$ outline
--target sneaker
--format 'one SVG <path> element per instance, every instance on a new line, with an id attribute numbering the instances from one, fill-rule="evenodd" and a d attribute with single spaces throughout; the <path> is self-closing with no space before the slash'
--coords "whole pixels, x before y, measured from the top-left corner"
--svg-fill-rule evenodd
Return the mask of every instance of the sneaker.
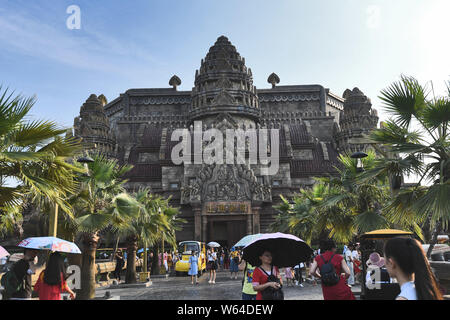
<path id="1" fill-rule="evenodd" d="M 212 281 L 213 284 L 215 284 L 215 281 Z"/>
<path id="2" fill-rule="evenodd" d="M 299 284 L 299 286 L 303 288 L 305 286 L 303 284 Z"/>
<path id="3" fill-rule="evenodd" d="M 299 283 L 296 279 L 295 284 L 295 285 L 299 285 Z"/>
<path id="4" fill-rule="evenodd" d="M 208 283 L 212 283 L 211 279 L 210 281 L 209 279 Z"/>

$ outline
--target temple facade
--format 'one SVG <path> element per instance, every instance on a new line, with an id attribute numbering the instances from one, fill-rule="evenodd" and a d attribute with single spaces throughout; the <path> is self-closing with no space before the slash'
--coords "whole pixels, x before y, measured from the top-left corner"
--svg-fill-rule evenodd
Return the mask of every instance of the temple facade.
<path id="1" fill-rule="evenodd" d="M 377 114 L 370 101 L 358 88 L 345 91 L 342 98 L 320 85 L 279 85 L 281 79 L 274 73 L 268 76 L 269 88 L 257 89 L 253 84 L 252 72 L 245 60 L 225 36 L 221 36 L 209 50 L 195 74 L 194 86 L 191 91 L 180 91 L 176 88 L 181 84 L 181 79 L 175 75 L 169 79 L 169 88 L 130 89 L 107 104 L 105 97 L 92 94 L 81 107 L 80 114 L 74 121 L 74 134 L 83 139 L 86 149 L 99 151 L 123 163 L 133 164 L 133 168 L 129 173 L 127 187 L 130 191 L 147 186 L 154 192 L 171 198 L 171 204 L 180 208 L 182 218 L 188 221 L 177 235 L 179 241 L 186 240 L 215 241 L 230 247 L 244 235 L 267 231 L 277 212 L 272 207 L 280 201 L 280 194 L 288 198 L 301 189 L 314 185 L 314 177 L 335 175 L 338 154 L 364 150 L 368 147 L 361 140 L 362 136 L 377 126 L 378 120 Z M 180 141 L 171 141 L 174 130 L 183 128 L 193 135 L 199 122 L 203 131 L 213 128 L 224 132 L 229 129 L 254 129 L 257 133 L 263 129 L 279 129 L 279 170 L 273 175 L 262 174 L 265 165 L 258 163 L 224 164 L 189 163 L 175 164 L 172 160 L 172 150 Z M 200 151 L 208 146 L 202 144 Z M 196 152 L 193 146 L 192 159 Z"/>

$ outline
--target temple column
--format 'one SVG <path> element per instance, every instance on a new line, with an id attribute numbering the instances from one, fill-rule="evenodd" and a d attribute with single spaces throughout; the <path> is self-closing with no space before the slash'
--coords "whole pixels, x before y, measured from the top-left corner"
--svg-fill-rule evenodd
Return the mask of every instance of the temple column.
<path id="1" fill-rule="evenodd" d="M 252 221 L 252 215 L 253 215 L 252 213 L 248 213 L 247 216 L 247 234 L 252 234 L 252 228 L 253 230 Z"/>
<path id="2" fill-rule="evenodd" d="M 206 242 L 207 236 L 207 230 L 208 220 L 206 215 L 203 215 L 202 218 L 202 237 L 201 241 Z"/>
<path id="3" fill-rule="evenodd" d="M 202 226 L 201 221 L 202 223 L 201 208 L 199 207 L 195 207 L 193 208 L 194 214 L 194 226 L 195 230 L 194 232 L 195 240 L 197 241 L 201 241 L 202 233 Z"/>
<path id="4" fill-rule="evenodd" d="M 261 208 L 259 207 L 254 207 L 252 208 L 253 214 L 253 234 L 260 233 L 260 214 Z"/>

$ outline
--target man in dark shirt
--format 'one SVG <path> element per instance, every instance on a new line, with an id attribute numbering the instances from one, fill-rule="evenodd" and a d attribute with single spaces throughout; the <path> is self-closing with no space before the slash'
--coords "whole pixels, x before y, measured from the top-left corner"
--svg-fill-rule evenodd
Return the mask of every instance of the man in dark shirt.
<path id="1" fill-rule="evenodd" d="M 19 282 L 23 282 L 22 289 L 12 295 L 12 298 L 32 298 L 32 281 L 31 277 L 34 272 L 30 267 L 30 265 L 33 261 L 37 255 L 38 251 L 30 249 L 25 249 L 23 258 L 15 263 L 12 268 Z"/>

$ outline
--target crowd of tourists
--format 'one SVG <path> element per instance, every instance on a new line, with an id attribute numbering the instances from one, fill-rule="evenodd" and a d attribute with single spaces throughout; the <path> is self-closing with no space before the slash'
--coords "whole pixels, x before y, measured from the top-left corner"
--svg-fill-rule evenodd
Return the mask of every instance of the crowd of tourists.
<path id="1" fill-rule="evenodd" d="M 367 261 L 361 261 L 362 257 L 358 244 L 348 244 L 342 253 L 338 253 L 335 242 L 331 239 L 324 241 L 309 261 L 300 262 L 294 266 L 284 268 L 285 285 L 302 287 L 305 281 L 304 272 L 308 270 L 306 275 L 314 285 L 316 280 L 320 281 L 324 300 L 356 300 L 350 287 L 363 281 L 368 290 L 377 285 L 387 285 L 396 283 L 399 290 L 393 298 L 400 300 L 440 300 L 444 298 L 421 245 L 416 239 L 398 237 L 388 240 L 384 245 L 382 252 L 372 251 Z M 242 251 L 235 248 L 230 249 L 224 248 L 209 248 L 206 254 L 207 268 L 209 275 L 209 284 L 216 284 L 216 271 L 229 269 L 231 280 L 242 276 L 242 300 L 253 300 L 284 299 L 282 272 L 272 262 L 273 253 L 263 248 L 259 255 L 259 264 L 252 265 L 243 259 Z M 67 276 L 66 272 L 67 264 L 60 253 L 54 252 L 49 255 L 45 268 L 39 275 L 33 290 L 38 294 L 40 300 L 60 300 L 62 292 L 67 292 L 72 299 L 76 296 L 66 283 Z M 33 272 L 31 266 L 37 255 L 37 250 L 25 249 L 23 258 L 15 263 L 10 270 L 2 276 L 3 299 L 16 299 L 31 298 L 33 289 L 31 279 Z M 174 266 L 178 258 L 177 253 L 165 251 L 157 256 L 159 265 L 169 272 Z M 193 251 L 189 260 L 190 266 L 188 273 L 192 284 L 198 283 L 198 252 Z M 120 271 L 125 259 L 120 249 L 116 253 L 117 267 L 115 275 L 120 281 Z M 363 280 L 361 268 L 363 262 L 367 268 L 366 276 Z M 153 262 L 153 252 L 148 255 L 149 267 Z"/>
<path id="2" fill-rule="evenodd" d="M 237 279 L 238 272 L 242 272 L 242 300 L 258 300 L 285 299 L 282 289 L 283 285 L 303 287 L 305 280 L 303 273 L 308 270 L 307 276 L 313 285 L 320 281 L 324 300 L 356 300 L 351 288 L 355 285 L 364 281 L 369 290 L 377 284 L 392 284 L 396 283 L 399 290 L 392 298 L 398 300 L 442 300 L 443 296 L 420 243 L 416 240 L 409 238 L 394 238 L 385 242 L 383 253 L 373 251 L 365 262 L 367 269 L 366 277 L 362 280 L 362 255 L 358 244 L 352 243 L 344 247 L 342 254 L 337 252 L 337 246 L 332 239 L 322 242 L 319 249 L 315 251 L 310 261 L 305 261 L 291 267 L 284 268 L 285 285 L 283 282 L 282 271 L 272 264 L 272 252 L 263 249 L 259 256 L 260 264 L 255 267 L 242 259 L 242 252 L 238 250 L 232 250 L 229 255 L 231 279 Z M 216 277 L 216 270 L 221 266 L 224 270 L 226 253 L 224 248 L 218 252 L 211 248 L 207 253 L 209 276 L 209 283 L 215 283 Z M 192 284 L 197 283 L 197 257 L 195 251 L 190 259 L 191 267 L 189 273 L 192 277 Z M 378 298 L 383 299 L 390 298 L 387 296 L 383 297 L 383 292 L 381 289 Z M 388 290 L 384 294 L 389 295 Z"/>
<path id="3" fill-rule="evenodd" d="M 40 300 L 61 300 L 61 294 L 67 292 L 72 300 L 75 298 L 75 293 L 71 290 L 66 281 L 68 277 L 66 272 L 67 268 L 67 262 L 59 252 L 54 252 L 49 255 L 45 269 L 41 271 L 33 288 L 32 285 L 32 275 L 36 272 L 34 267 L 39 250 L 25 249 L 23 258 L 13 264 L 11 269 L 2 276 L 1 284 L 4 288 L 2 293 L 3 299 L 19 300 L 26 299 L 31 299 L 33 291 L 37 293 Z"/>

